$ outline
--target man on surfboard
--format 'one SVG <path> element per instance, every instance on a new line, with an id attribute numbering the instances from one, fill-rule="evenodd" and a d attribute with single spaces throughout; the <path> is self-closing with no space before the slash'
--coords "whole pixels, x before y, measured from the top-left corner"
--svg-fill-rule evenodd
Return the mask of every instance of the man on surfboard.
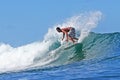
<path id="1" fill-rule="evenodd" d="M 57 27 L 56 29 L 59 33 L 62 32 L 63 34 L 63 36 L 62 41 L 64 38 L 66 34 L 66 40 L 68 43 L 68 40 L 71 40 L 74 44 L 76 39 L 77 40 L 79 39 L 75 37 L 75 28 L 71 27 L 61 28 Z"/>

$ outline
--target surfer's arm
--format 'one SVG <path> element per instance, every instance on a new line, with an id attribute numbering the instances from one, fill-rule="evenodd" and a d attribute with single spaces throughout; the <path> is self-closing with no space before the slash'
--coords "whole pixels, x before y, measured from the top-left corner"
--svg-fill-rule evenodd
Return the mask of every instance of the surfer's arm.
<path id="1" fill-rule="evenodd" d="M 67 37 L 66 41 L 68 41 L 68 32 L 67 32 L 63 29 L 62 28 L 63 36 L 63 40 L 66 34 L 66 39 Z"/>
<path id="2" fill-rule="evenodd" d="M 64 39 L 65 35 L 65 33 L 63 33 L 63 36 L 62 41 Z"/>
<path id="3" fill-rule="evenodd" d="M 68 41 L 68 33 L 66 31 L 66 39 L 67 37 L 66 41 Z"/>

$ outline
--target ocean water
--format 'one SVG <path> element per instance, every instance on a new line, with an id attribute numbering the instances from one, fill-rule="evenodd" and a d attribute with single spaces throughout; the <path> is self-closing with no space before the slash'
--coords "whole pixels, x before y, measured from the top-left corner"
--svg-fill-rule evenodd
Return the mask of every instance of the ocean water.
<path id="1" fill-rule="evenodd" d="M 48 29 L 48 32 L 44 37 L 43 41 L 39 41 L 21 46 L 17 47 L 12 47 L 10 44 L 0 43 L 0 80 L 120 80 L 120 34 L 119 32 L 111 33 L 97 33 L 91 32 L 92 29 L 96 27 L 102 16 L 102 13 L 99 11 L 95 11 L 97 12 L 93 12 L 83 13 L 78 16 L 74 16 L 68 19 L 62 24 L 55 25 L 53 28 Z M 76 30 L 76 35 L 79 39 L 77 44 L 71 47 L 67 48 L 65 48 L 74 44 L 70 42 L 61 41 L 61 34 L 57 33 L 55 29 L 58 25 L 60 27 L 69 26 L 73 26 Z"/>
<path id="2" fill-rule="evenodd" d="M 54 43 L 49 47 L 53 47 L 49 50 L 55 51 L 52 53 L 50 53 L 49 57 L 45 57 L 43 58 L 47 58 L 48 61 L 50 57 L 55 59 L 53 60 L 41 67 L 38 67 L 38 65 L 34 65 L 34 68 L 33 66 L 29 69 L 30 68 L 24 69 L 26 68 L 19 70 L 19 69 L 15 71 L 5 71 L 5 72 L 0 74 L 0 80 L 119 80 L 120 78 L 120 38 L 120 33 L 108 33 L 104 34 L 96 33 L 90 33 L 88 37 L 87 37 L 80 43 L 68 49 L 64 49 L 65 47 L 60 45 L 59 41 Z M 42 61 L 40 58 L 36 60 L 38 60 Z M 46 60 L 43 60 L 44 63 L 45 61 L 47 62 Z M 57 56 L 58 55 L 60 56 Z"/>

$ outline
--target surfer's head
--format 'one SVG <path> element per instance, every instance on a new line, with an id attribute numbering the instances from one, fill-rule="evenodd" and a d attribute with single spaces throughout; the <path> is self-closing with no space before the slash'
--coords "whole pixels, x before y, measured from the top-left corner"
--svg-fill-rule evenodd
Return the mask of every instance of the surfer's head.
<path id="1" fill-rule="evenodd" d="M 58 27 L 55 29 L 59 32 L 62 32 L 62 30 Z"/>

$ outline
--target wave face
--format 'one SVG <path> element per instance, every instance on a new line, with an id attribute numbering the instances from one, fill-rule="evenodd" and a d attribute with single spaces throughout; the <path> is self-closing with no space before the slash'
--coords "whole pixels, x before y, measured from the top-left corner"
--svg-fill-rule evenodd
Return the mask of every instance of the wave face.
<path id="1" fill-rule="evenodd" d="M 88 60 L 92 59 L 96 61 L 99 60 L 108 58 L 112 57 L 111 58 L 114 56 L 119 56 L 119 53 L 118 55 L 120 48 L 120 33 L 116 33 L 118 32 L 114 33 L 108 33 L 104 34 L 96 33 L 90 33 L 89 36 L 84 39 L 82 43 L 83 43 L 84 47 L 83 45 L 83 48 L 85 52 L 84 54 L 86 55 L 85 59 Z"/>
<path id="2" fill-rule="evenodd" d="M 118 41 L 119 43 L 119 33 L 113 34 L 115 33 L 107 34 L 103 34 L 89 33 L 92 29 L 96 27 L 98 23 L 101 18 L 102 14 L 100 11 L 95 11 L 97 12 L 92 12 L 81 14 L 77 16 L 74 16 L 68 19 L 62 24 L 55 25 L 53 28 L 48 29 L 48 33 L 44 36 L 44 40 L 40 42 L 36 42 L 26 45 L 15 48 L 11 46 L 8 44 L 1 43 L 0 46 L 0 71 L 1 73 L 6 72 L 17 71 L 34 69 L 39 68 L 51 67 L 63 65 L 72 63 L 78 61 L 85 61 L 93 59 L 98 59 L 111 55 L 107 55 L 108 52 L 117 51 L 115 50 L 119 49 Z M 73 26 L 76 30 L 77 37 L 79 38 L 79 44 L 76 45 L 68 49 L 64 49 L 68 46 L 72 45 L 72 43 L 71 42 L 67 43 L 65 41 L 61 41 L 61 37 L 62 35 L 56 32 L 55 28 L 59 26 L 60 27 Z M 114 46 L 117 45 L 118 45 L 118 46 Z M 99 57 L 101 58 L 98 58 Z"/>

